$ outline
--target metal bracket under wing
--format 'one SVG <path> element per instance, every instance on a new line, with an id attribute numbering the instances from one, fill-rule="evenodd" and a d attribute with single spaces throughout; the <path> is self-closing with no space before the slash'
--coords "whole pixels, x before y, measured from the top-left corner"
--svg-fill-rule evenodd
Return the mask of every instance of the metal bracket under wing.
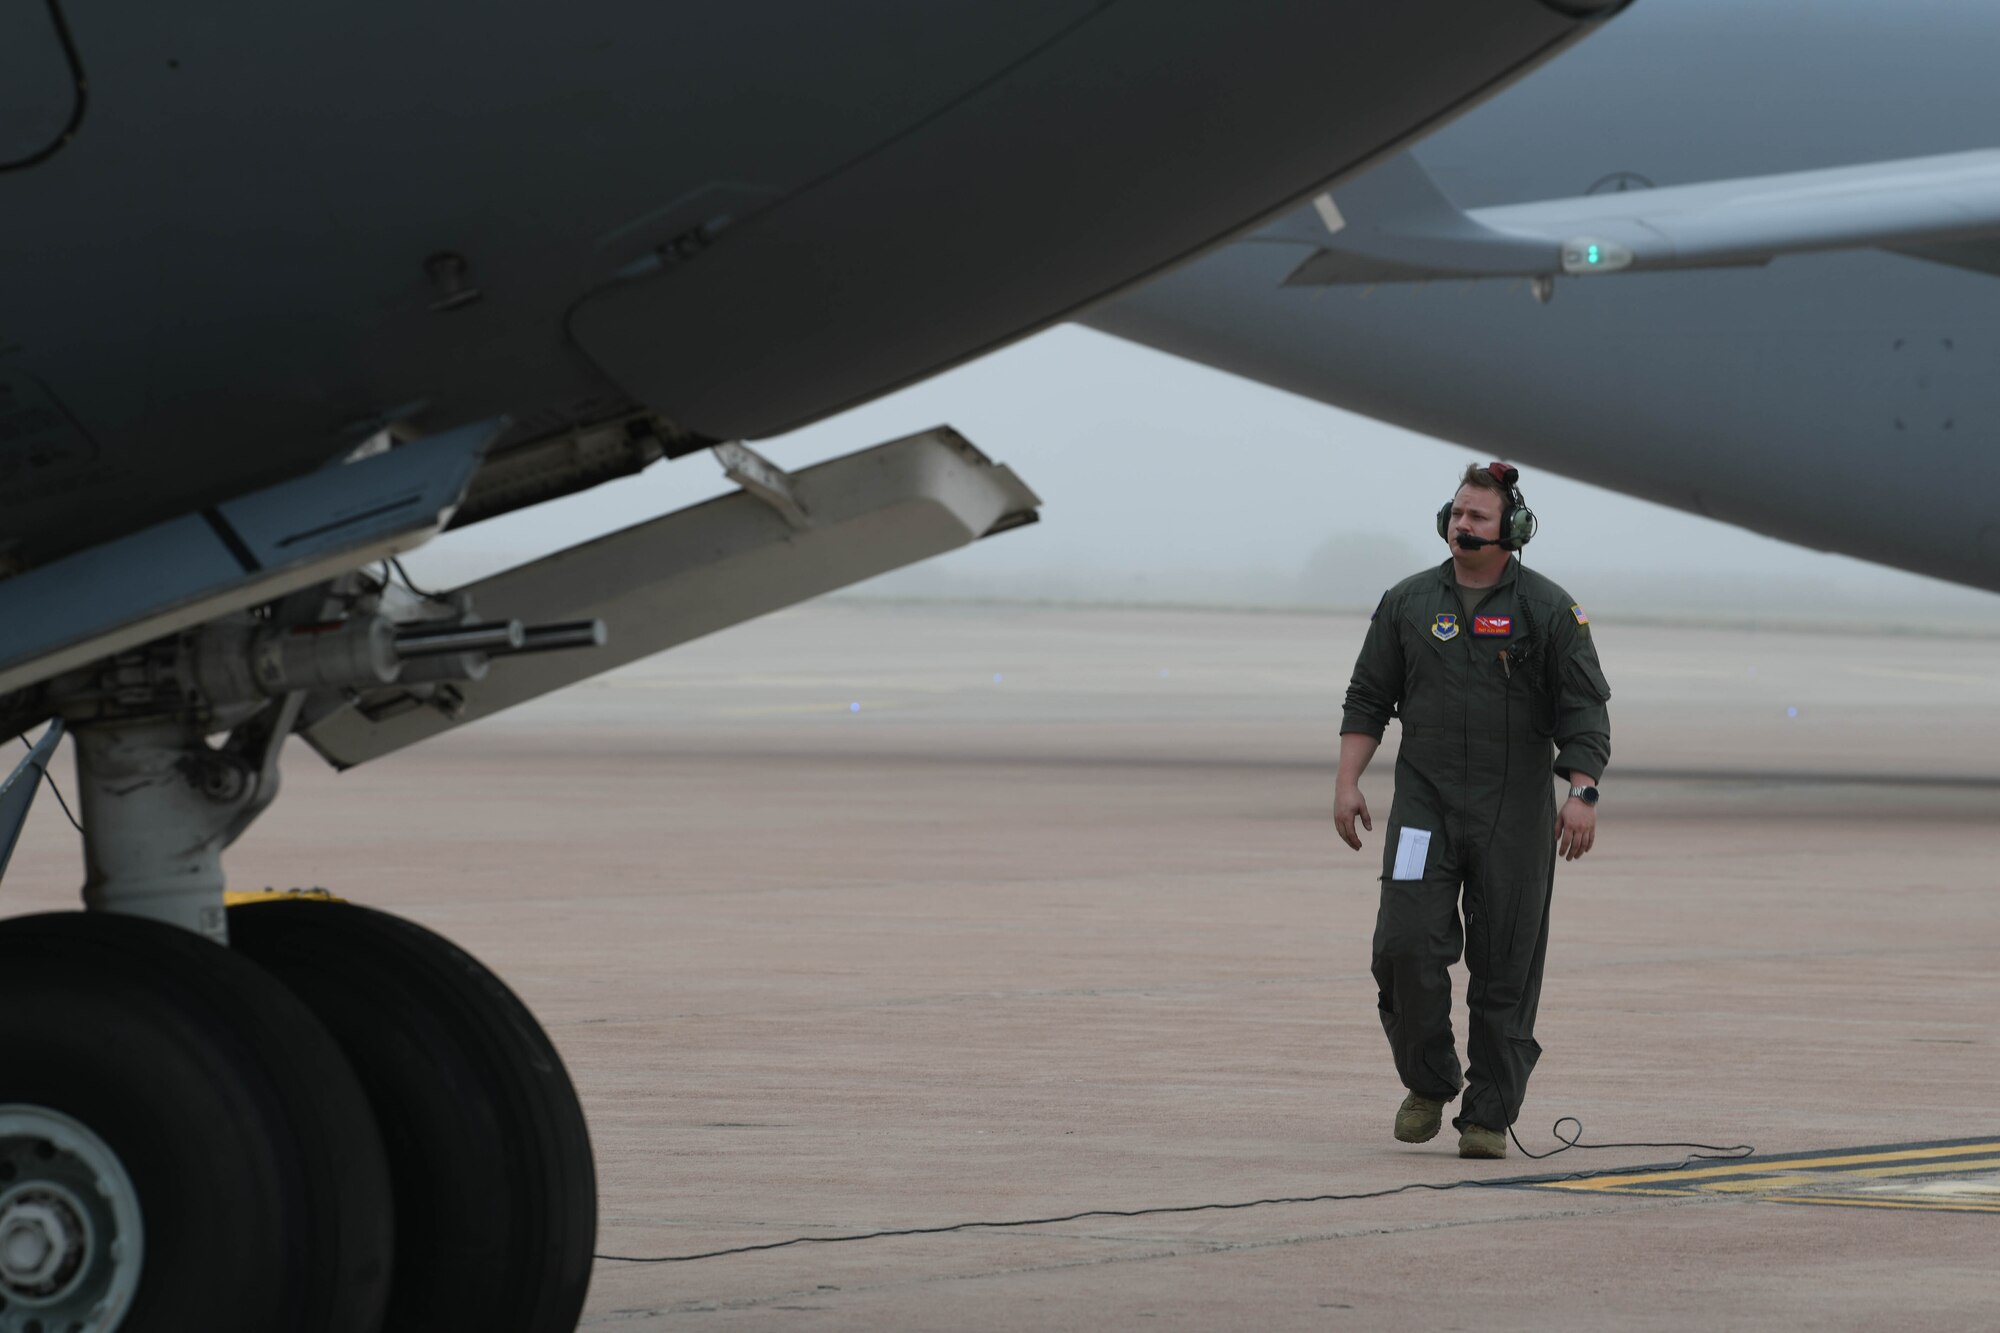
<path id="1" fill-rule="evenodd" d="M 485 451 L 507 426 L 504 418 L 458 429 L 347 464 L 331 467 L 105 543 L 0 582 L 0 622 L 9 628 L 0 650 L 0 694 L 236 610 L 262 603 L 423 543 L 449 521 Z"/>
<path id="2" fill-rule="evenodd" d="M 778 512 L 795 531 L 802 531 L 810 526 L 810 516 L 793 489 L 790 475 L 741 442 L 725 442 L 714 447 L 713 451 L 728 478 Z"/>
<path id="3" fill-rule="evenodd" d="M 940 427 L 787 474 L 766 463 L 747 486 L 754 464 L 739 454 L 724 454 L 725 467 L 745 472 L 746 488 L 579 545 L 464 588 L 483 613 L 531 622 L 599 618 L 609 630 L 604 648 L 504 659 L 481 681 L 453 685 L 444 707 L 382 708 L 344 708 L 303 733 L 324 758 L 339 768 L 352 767 L 626 663 L 1034 520 L 1039 500 L 1006 466 L 995 464 L 950 428 Z"/>

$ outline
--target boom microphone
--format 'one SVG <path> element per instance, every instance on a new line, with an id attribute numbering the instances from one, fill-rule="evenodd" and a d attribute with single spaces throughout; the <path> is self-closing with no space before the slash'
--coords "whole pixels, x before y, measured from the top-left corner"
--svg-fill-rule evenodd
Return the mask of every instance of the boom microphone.
<path id="1" fill-rule="evenodd" d="M 1489 545 L 1504 545 L 1504 538 L 1485 538 L 1465 533 L 1455 534 L 1453 542 L 1460 549 L 1468 551 L 1475 551 Z"/>

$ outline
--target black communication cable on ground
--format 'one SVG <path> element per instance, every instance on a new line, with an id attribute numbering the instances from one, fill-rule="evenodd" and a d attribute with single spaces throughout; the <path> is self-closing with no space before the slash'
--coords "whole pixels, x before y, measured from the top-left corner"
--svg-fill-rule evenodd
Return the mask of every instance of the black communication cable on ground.
<path id="1" fill-rule="evenodd" d="M 680 1255 L 652 1256 L 593 1254 L 594 1259 L 642 1264 L 684 1263 L 810 1244 L 831 1244 L 882 1239 L 948 1234 L 968 1230 L 1050 1225 L 1092 1218 L 1131 1218 L 1212 1211 L 1240 1211 L 1258 1207 L 1372 1200 L 1420 1191 L 1443 1192 L 1469 1188 L 1514 1188 L 1523 1184 L 1580 1180 L 1609 1175 L 1636 1175 L 1678 1171 L 1700 1160 L 1738 1160 L 1755 1154 L 1753 1145 L 1720 1146 L 1694 1143 L 1615 1142 L 1594 1144 L 1582 1142 L 1583 1124 L 1577 1117 L 1567 1116 L 1557 1119 L 1551 1131 L 1560 1145 L 1542 1154 L 1531 1153 L 1509 1129 L 1517 1149 L 1530 1160 L 1542 1160 L 1572 1149 L 1679 1148 L 1693 1150 L 1680 1163 L 1610 1168 L 1527 1179 L 1517 1177 L 1502 1179 L 1470 1178 L 1447 1182 L 1417 1182 L 1371 1191 L 1162 1206 L 1125 1210 L 1101 1208 L 1054 1216 L 1010 1220 L 970 1221 L 927 1227 L 900 1228 L 826 1236 L 797 1236 L 783 1240 Z M 1566 1136 L 1561 1131 L 1565 1123 L 1576 1126 L 1573 1134 Z"/>
<path id="2" fill-rule="evenodd" d="M 64 814 L 78 833 L 82 834 L 83 830 L 77 818 L 71 811 L 60 789 L 44 764 L 35 761 L 35 767 L 62 809 Z M 34 746 L 23 733 L 17 737 L 32 755 Z"/>
<path id="3" fill-rule="evenodd" d="M 73 98 L 71 113 L 65 125 L 52 140 L 35 152 L 9 162 L 0 162 L 0 173 L 29 169 L 48 161 L 72 143 L 79 132 L 88 107 L 88 83 L 79 52 L 62 10 L 60 0 L 47 0 L 51 25 L 63 51 L 72 78 Z"/>

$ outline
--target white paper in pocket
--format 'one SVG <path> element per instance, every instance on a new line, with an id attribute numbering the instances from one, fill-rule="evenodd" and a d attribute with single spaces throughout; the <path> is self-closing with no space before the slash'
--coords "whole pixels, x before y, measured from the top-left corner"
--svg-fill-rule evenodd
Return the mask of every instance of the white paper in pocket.
<path id="1" fill-rule="evenodd" d="M 1423 877 L 1429 844 L 1432 836 L 1431 831 L 1404 826 L 1400 832 L 1392 878 L 1398 880 L 1417 880 Z"/>

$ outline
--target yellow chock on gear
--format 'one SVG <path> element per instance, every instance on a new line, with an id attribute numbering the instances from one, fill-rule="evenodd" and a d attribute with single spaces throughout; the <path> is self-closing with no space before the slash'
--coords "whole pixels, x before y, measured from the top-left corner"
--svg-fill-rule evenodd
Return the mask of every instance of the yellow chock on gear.
<path id="1" fill-rule="evenodd" d="M 1486 1159 L 1504 1159 L 1507 1154 L 1506 1133 L 1474 1124 L 1467 1124 L 1462 1128 L 1459 1145 L 1459 1156 L 1463 1158 Z"/>
<path id="2" fill-rule="evenodd" d="M 224 891 L 225 908 L 252 903 L 286 900 L 297 900 L 331 902 L 347 901 L 323 887 L 281 890 L 267 888 L 255 891 Z"/>

